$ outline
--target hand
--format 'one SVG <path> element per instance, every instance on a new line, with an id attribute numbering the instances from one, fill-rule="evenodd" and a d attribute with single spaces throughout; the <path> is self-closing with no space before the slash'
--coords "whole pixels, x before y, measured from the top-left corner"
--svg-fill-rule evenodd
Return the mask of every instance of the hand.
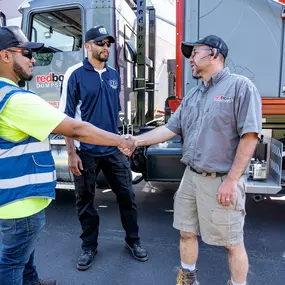
<path id="1" fill-rule="evenodd" d="M 122 142 L 119 148 L 121 152 L 128 156 L 131 156 L 136 147 L 136 141 L 135 137 L 134 137 L 130 135 L 122 135 L 121 137 L 123 141 Z"/>
<path id="2" fill-rule="evenodd" d="M 80 176 L 81 174 L 80 170 L 83 170 L 83 167 L 82 162 L 78 155 L 75 152 L 74 154 L 68 155 L 68 162 L 69 168 L 72 173 L 77 176 Z"/>
<path id="3" fill-rule="evenodd" d="M 219 187 L 217 195 L 218 203 L 223 206 L 226 207 L 230 206 L 230 204 L 235 205 L 236 201 L 236 195 L 237 185 L 237 181 L 229 179 L 227 176 L 225 179 Z"/>

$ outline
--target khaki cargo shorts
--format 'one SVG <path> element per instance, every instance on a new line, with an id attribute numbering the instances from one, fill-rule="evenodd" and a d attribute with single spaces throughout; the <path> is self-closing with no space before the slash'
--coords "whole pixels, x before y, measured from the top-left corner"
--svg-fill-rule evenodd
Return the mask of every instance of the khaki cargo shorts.
<path id="1" fill-rule="evenodd" d="M 217 195 L 218 189 L 226 176 L 214 178 L 210 176 L 205 177 L 190 170 L 187 166 L 180 185 L 174 197 L 174 218 L 173 227 L 181 231 L 195 233 L 200 236 L 204 242 L 211 245 L 226 246 L 243 243 L 243 230 L 245 218 L 245 201 L 246 199 L 244 181 L 245 183 L 245 176 L 240 177 L 238 184 L 236 204 L 228 207 L 224 207 L 218 204 L 217 199 Z"/>

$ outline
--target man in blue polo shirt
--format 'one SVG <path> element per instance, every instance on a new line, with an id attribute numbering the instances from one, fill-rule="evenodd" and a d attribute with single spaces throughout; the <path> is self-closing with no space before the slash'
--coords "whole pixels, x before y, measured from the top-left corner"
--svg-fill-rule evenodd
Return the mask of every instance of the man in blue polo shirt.
<path id="1" fill-rule="evenodd" d="M 113 191 L 116 195 L 120 211 L 122 225 L 126 232 L 126 246 L 137 260 L 145 262 L 148 258 L 147 252 L 141 245 L 138 233 L 139 229 L 137 222 L 137 207 L 135 201 L 135 195 L 132 186 L 132 178 L 129 161 L 116 147 L 108 147 L 77 142 L 65 137 L 69 160 L 69 166 L 74 176 L 77 214 L 82 228 L 82 252 L 78 259 L 77 266 L 78 270 L 87 270 L 90 266 L 97 251 L 99 224 L 99 215 L 94 205 L 96 173 L 96 167 L 100 167 Z M 68 69 L 63 82 L 60 109 L 70 117 L 91 123 L 95 126 L 116 134 L 118 133 L 118 117 L 120 109 L 120 78 L 118 72 L 106 64 L 108 59 L 111 45 L 115 40 L 106 30 L 103 26 L 98 26 L 87 31 L 85 38 L 85 47 L 87 51 L 87 57 L 83 62 Z"/>

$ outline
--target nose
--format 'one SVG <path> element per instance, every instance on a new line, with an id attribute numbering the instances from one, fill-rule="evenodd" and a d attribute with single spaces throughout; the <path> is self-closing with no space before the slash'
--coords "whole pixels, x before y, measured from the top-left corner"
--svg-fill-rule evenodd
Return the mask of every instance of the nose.
<path id="1" fill-rule="evenodd" d="M 36 62 L 35 58 L 33 57 L 32 56 L 31 61 L 34 65 Z"/>

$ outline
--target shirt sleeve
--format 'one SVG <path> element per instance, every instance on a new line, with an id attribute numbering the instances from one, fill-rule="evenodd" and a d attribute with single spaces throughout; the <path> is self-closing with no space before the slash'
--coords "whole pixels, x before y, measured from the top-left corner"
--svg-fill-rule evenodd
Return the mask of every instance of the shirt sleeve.
<path id="1" fill-rule="evenodd" d="M 169 119 L 166 125 L 165 126 L 171 131 L 179 135 L 180 135 L 182 130 L 181 125 L 181 111 L 183 107 L 183 100 L 182 102 L 178 108 L 174 113 Z"/>
<path id="2" fill-rule="evenodd" d="M 237 121 L 237 130 L 241 138 L 246 133 L 254 132 L 260 134 L 262 130 L 262 108 L 261 97 L 257 89 L 251 81 L 246 80 L 238 93 L 237 99 L 235 103 L 235 114 Z"/>
<path id="3" fill-rule="evenodd" d="M 1 119 L 5 121 L 7 126 L 14 129 L 18 130 L 25 134 L 33 137 L 41 141 L 45 140 L 54 129 L 65 119 L 66 115 L 65 115 L 57 109 L 49 104 L 38 96 L 30 93 L 17 93 L 9 100 L 1 114 Z"/>
<path id="4" fill-rule="evenodd" d="M 75 74 L 67 70 L 66 74 L 65 74 L 62 86 L 61 96 L 59 106 L 59 110 L 67 115 L 72 118 L 75 118 L 76 109 L 79 102 L 79 99 L 77 89 L 76 78 Z"/>

